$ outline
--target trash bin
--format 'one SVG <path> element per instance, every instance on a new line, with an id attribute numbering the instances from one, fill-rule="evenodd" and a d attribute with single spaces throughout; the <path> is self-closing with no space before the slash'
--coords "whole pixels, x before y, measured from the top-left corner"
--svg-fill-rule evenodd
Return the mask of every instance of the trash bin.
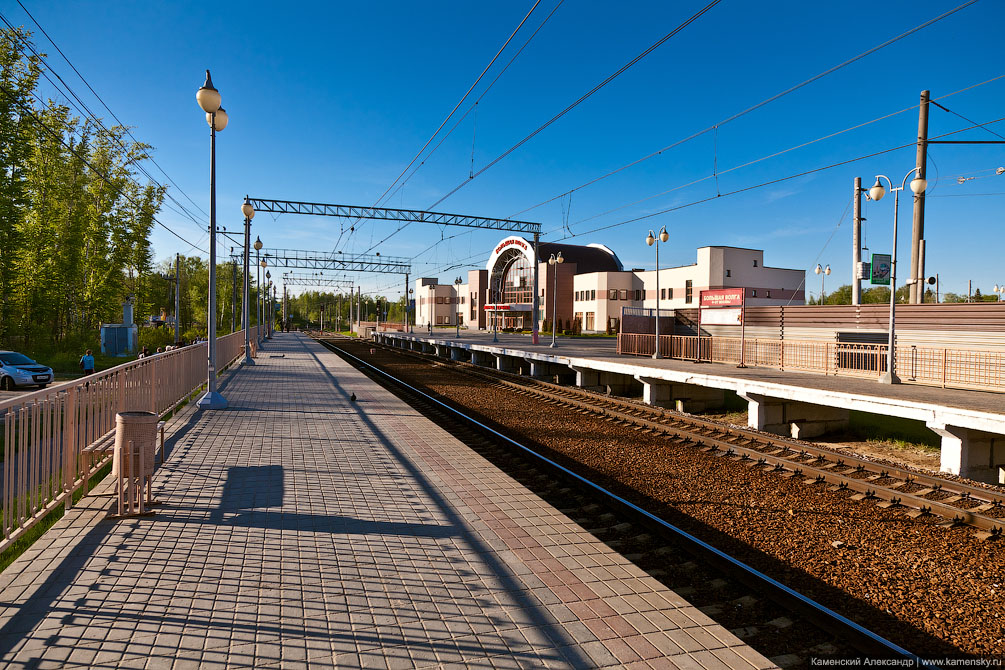
<path id="1" fill-rule="evenodd" d="M 139 476 L 139 450 L 143 449 L 144 476 L 153 476 L 156 447 L 158 415 L 152 412 L 142 411 L 119 412 L 116 416 L 116 427 L 115 450 L 116 456 L 126 453 L 129 441 L 133 442 L 133 450 L 134 466 L 129 470 Z"/>
<path id="2" fill-rule="evenodd" d="M 118 516 L 144 515 L 151 513 L 145 507 L 152 502 L 152 477 L 154 470 L 158 416 L 154 412 L 137 411 L 120 412 L 116 416 L 116 430 L 114 454 L 114 472 L 117 479 L 118 504 Z M 144 489 L 146 489 L 146 504 L 144 504 Z"/>

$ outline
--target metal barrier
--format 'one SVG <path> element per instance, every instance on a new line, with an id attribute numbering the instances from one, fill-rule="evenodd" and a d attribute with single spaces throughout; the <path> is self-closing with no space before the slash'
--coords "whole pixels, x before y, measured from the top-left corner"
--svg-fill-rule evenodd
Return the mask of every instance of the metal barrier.
<path id="1" fill-rule="evenodd" d="M 759 367 L 801 371 L 833 375 L 874 378 L 885 372 L 888 345 L 794 340 L 770 340 L 721 337 L 660 335 L 660 353 L 669 358 L 703 361 Z M 1005 352 L 935 348 L 907 345 L 896 348 L 896 373 L 903 381 L 936 386 L 1005 392 Z M 650 356 L 655 352 L 655 334 L 618 334 L 618 354 Z"/>
<path id="2" fill-rule="evenodd" d="M 0 410 L 3 462 L 0 520 L 0 551 L 4 550 L 61 504 L 70 509 L 74 493 L 84 485 L 88 477 L 106 464 L 110 455 L 89 466 L 91 459 L 82 456 L 83 449 L 114 434 L 117 413 L 127 411 L 151 411 L 162 417 L 206 382 L 207 366 L 207 343 L 202 343 L 129 362 L 99 373 L 6 400 L 0 402 Z M 240 331 L 217 339 L 218 369 L 222 369 L 243 354 L 244 334 Z"/>

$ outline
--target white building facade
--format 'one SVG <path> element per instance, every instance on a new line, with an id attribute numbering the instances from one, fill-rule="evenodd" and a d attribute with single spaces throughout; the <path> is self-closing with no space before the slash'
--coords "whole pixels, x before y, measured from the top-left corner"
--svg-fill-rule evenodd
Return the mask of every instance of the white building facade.
<path id="1" fill-rule="evenodd" d="M 655 270 L 625 270 L 614 252 L 603 245 L 573 245 L 540 242 L 538 251 L 539 293 L 540 299 L 539 326 L 556 318 L 561 329 L 601 332 L 617 329 L 623 307 L 674 309 L 698 308 L 701 290 L 742 288 L 747 306 L 805 304 L 805 270 L 764 267 L 764 251 L 724 246 L 699 247 L 694 265 L 659 269 L 659 292 Z M 425 278 L 415 281 L 417 326 L 459 326 L 472 329 L 491 329 L 495 324 L 501 329 L 531 330 L 532 326 L 533 274 L 534 252 L 531 241 L 513 235 L 498 242 L 483 270 L 470 270 L 463 284 L 439 284 L 436 279 Z M 549 257 L 561 253 L 564 263 L 548 264 Z"/>

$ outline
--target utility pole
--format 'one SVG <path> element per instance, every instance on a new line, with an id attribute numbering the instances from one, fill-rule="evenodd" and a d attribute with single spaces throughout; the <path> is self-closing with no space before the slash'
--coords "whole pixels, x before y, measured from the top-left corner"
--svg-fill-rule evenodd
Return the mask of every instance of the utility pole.
<path id="1" fill-rule="evenodd" d="M 924 276 L 923 260 L 920 256 L 921 241 L 924 237 L 924 226 L 925 194 L 923 192 L 914 196 L 912 236 L 911 267 L 910 277 L 914 279 Z M 929 107 L 930 91 L 923 90 L 920 97 L 916 165 L 919 169 L 917 178 L 926 179 Z M 913 304 L 920 304 L 923 300 L 924 286 L 915 282 L 910 285 L 910 295 L 909 302 Z"/>
<path id="2" fill-rule="evenodd" d="M 859 305 L 861 301 L 861 281 L 859 277 L 859 268 L 861 265 L 861 200 L 862 190 L 861 177 L 856 177 L 854 181 L 853 222 L 853 261 L 852 284 L 852 305 Z"/>
<path id="3" fill-rule="evenodd" d="M 180 341 L 180 258 L 180 254 L 176 254 L 175 281 L 175 342 Z"/>
<path id="4" fill-rule="evenodd" d="M 230 332 L 232 333 L 236 331 L 236 320 L 237 298 L 237 264 L 236 259 L 233 259 L 234 249 L 232 246 L 231 249 L 233 277 L 232 298 L 232 310 L 231 327 Z"/>

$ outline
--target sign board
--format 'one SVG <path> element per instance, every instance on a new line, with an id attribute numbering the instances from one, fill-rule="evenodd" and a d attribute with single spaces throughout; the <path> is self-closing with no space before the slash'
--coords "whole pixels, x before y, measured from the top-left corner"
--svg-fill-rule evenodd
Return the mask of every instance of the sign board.
<path id="1" fill-rule="evenodd" d="M 742 312 L 740 307 L 726 307 L 728 308 L 708 309 L 703 310 L 701 318 L 702 325 L 742 325 Z"/>
<path id="2" fill-rule="evenodd" d="M 740 306 L 743 304 L 744 288 L 732 288 L 730 289 L 725 289 L 705 290 L 700 292 L 700 307 L 727 307 Z"/>
<path id="3" fill-rule="evenodd" d="M 871 283 L 875 285 L 890 285 L 892 265 L 892 258 L 890 254 L 873 254 L 871 265 Z"/>
<path id="4" fill-rule="evenodd" d="M 509 311 L 512 307 L 508 304 L 487 304 L 483 307 L 485 311 Z"/>

